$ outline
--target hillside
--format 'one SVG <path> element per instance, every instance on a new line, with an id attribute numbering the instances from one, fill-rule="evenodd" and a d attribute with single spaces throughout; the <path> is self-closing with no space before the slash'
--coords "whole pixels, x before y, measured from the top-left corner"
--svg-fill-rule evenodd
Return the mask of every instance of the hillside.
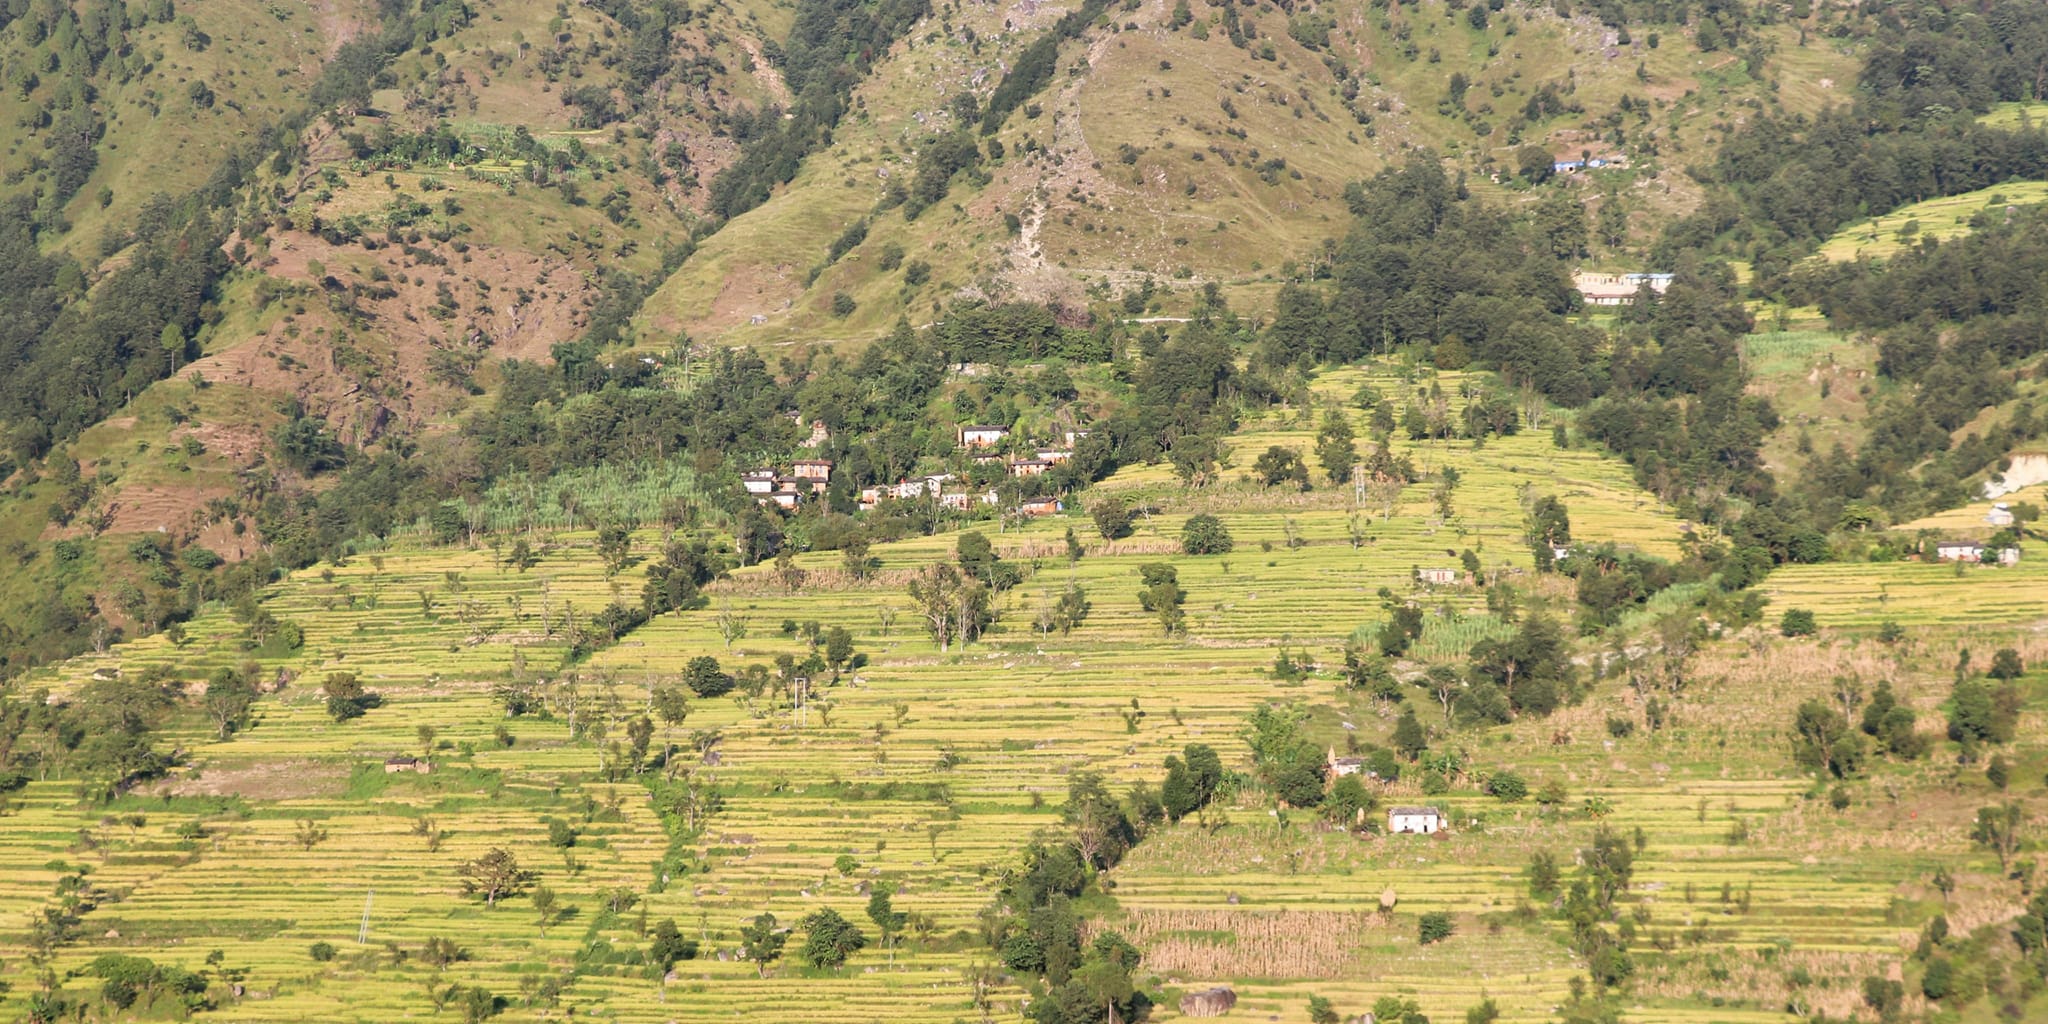
<path id="1" fill-rule="evenodd" d="M 391 1019 L 484 990 L 514 1019 L 574 1012 L 626 1019 L 719 1019 L 795 1009 L 811 1020 L 1015 1018 L 1021 993 L 972 939 L 994 875 L 1013 863 L 1021 837 L 1062 828 L 1058 809 L 1073 779 L 1097 771 L 1116 789 L 1156 779 L 1161 759 L 1191 742 L 1213 744 L 1243 781 L 1210 812 L 1153 830 L 1104 880 L 1103 917 L 1145 951 L 1142 985 L 1162 995 L 1233 983 L 1244 1008 L 1299 1021 L 1312 994 L 1349 1009 L 1395 995 L 1442 1019 L 1490 998 L 1504 1021 L 1545 1020 L 1587 965 L 1567 949 L 1568 927 L 1528 901 L 1527 863 L 1548 850 L 1570 871 L 1571 847 L 1603 827 L 1637 837 L 1627 908 L 1636 938 L 1631 1020 L 1788 1019 L 1783 1007 L 1842 1016 L 1860 1005 L 1861 979 L 1908 961 L 1899 940 L 1944 907 L 1958 937 L 2015 913 L 2021 895 L 1962 835 L 1986 784 L 1912 762 L 1875 767 L 1830 811 L 1783 739 L 1784 707 L 1846 673 L 1884 680 L 1929 722 L 1957 646 L 2016 645 L 2030 665 L 2047 651 L 2021 625 L 2048 614 L 2037 570 L 1941 573 L 1933 602 L 1899 600 L 1920 579 L 1913 566 L 1871 567 L 1912 639 L 1894 650 L 1855 630 L 1790 642 L 1727 624 L 1667 688 L 1656 652 L 1583 677 L 1584 703 L 1503 728 L 1453 724 L 1422 690 L 1397 683 L 1426 725 L 1430 755 L 1374 799 L 1455 806 L 1459 824 L 1448 842 L 1325 831 L 1312 809 L 1267 817 L 1241 723 L 1264 701 L 1302 706 L 1313 751 L 1386 746 L 1400 706 L 1343 683 L 1344 647 L 1381 614 L 1380 587 L 1428 610 L 1400 676 L 1514 630 L 1497 612 L 1502 591 L 1534 613 L 1568 599 L 1570 580 L 1532 575 L 1517 523 L 1532 494 L 1566 501 L 1577 543 L 1677 557 L 1681 531 L 1613 462 L 1528 431 L 1487 445 L 1404 443 L 1397 453 L 1459 480 L 1448 518 L 1417 482 L 1353 544 L 1348 487 L 1290 493 L 1232 481 L 1193 495 L 1144 470 L 1110 478 L 1101 490 L 1155 507 L 1132 537 L 1105 542 L 1079 513 L 985 535 L 1023 573 L 979 642 L 946 652 L 933 645 L 902 582 L 953 553 L 962 532 L 874 547 L 868 580 L 851 580 L 835 552 L 740 572 L 710 587 L 708 608 L 662 615 L 582 665 L 557 673 L 568 618 L 603 604 L 630 576 L 610 577 L 589 533 L 539 533 L 531 569 L 507 568 L 491 549 L 421 547 L 414 540 L 296 574 L 262 596 L 266 613 L 304 628 L 303 651 L 261 663 L 281 681 L 226 743 L 198 716 L 167 727 L 186 764 L 106 805 L 79 809 L 62 782 L 31 782 L 12 797 L 4 858 L 9 917 L 29 913 L 57 890 L 90 893 L 49 963 L 63 975 L 112 952 L 232 971 L 244 994 L 214 1004 L 207 1019 Z M 867 893 L 886 883 L 913 920 L 894 950 L 870 949 L 843 975 L 734 962 L 743 921 L 764 911 L 791 925 L 828 906 L 861 923 Z M 162 668 L 187 679 L 236 670 L 248 628 L 224 611 L 199 616 L 177 640 L 130 643 L 37 679 L 63 694 Z M 699 699 L 643 753 L 634 718 L 702 656 L 771 673 L 725 698 Z M 813 650 L 785 621 L 847 630 L 865 662 L 797 707 L 772 675 L 775 658 Z M 549 912 L 464 901 L 456 867 L 494 848 L 511 849 L 552 894 Z M 1189 598 L 1184 636 L 1166 635 L 1133 597 L 1147 562 L 1174 565 Z M 671 919 L 700 949 L 664 982 L 637 959 L 651 927 Z M 1415 584 L 1411 569 L 1445 563 L 1447 546 L 1478 550 L 1490 586 Z M 1394 395 L 1460 382 L 1377 375 L 1320 380 L 1317 404 L 1336 409 L 1363 382 Z M 382 698 L 359 719 L 334 722 L 317 682 L 344 671 Z M 1221 557 L 1177 553 L 1187 515 L 1218 513 L 1237 545 Z M 1242 451 L 1303 441 L 1300 411 L 1279 411 L 1231 439 Z M 1040 632 L 1035 612 L 1065 587 L 1081 587 L 1091 608 L 1072 632 Z M 1843 601 L 1774 575 L 1772 610 L 1809 601 L 1833 625 Z M 1414 921 L 1441 910 L 1455 922 L 1451 940 L 1417 948 Z M 1538 804 L 1486 795 L 1510 772 L 1546 794 Z M 1685 605 L 1659 596 L 1627 618 L 1624 636 Z M 431 774 L 386 774 L 385 758 L 425 755 Z M 1954 892 L 1927 889 L 1929 858 L 1953 866 Z M 628 561 L 653 558 L 662 538 L 640 533 Z M 508 717 L 506 700 L 524 686 L 539 703 Z M 573 843 L 549 847 L 549 820 L 569 823 Z M 624 770 L 650 756 L 667 766 L 638 779 Z M 2024 740 L 2009 755 L 2024 766 L 2045 755 Z M 1068 529 L 1085 537 L 1078 561 L 1062 554 Z M 2026 717 L 2039 713 L 2039 680 L 2029 677 Z M 1275 651 L 1305 669 L 1279 675 Z"/>
<path id="2" fill-rule="evenodd" d="M 1621 255 L 1698 202 L 1698 188 L 1679 168 L 1741 122 L 1720 113 L 1753 106 L 1776 113 L 1809 113 L 1834 100 L 1834 82 L 1853 78 L 1853 55 L 1782 25 L 1764 29 L 1757 45 L 1773 55 L 1760 70 L 1732 55 L 1630 41 L 1590 18 L 1517 5 L 1476 29 L 1460 8 L 1336 3 L 1292 12 L 1263 5 L 1244 14 L 1158 2 L 1122 5 L 1104 28 L 1060 45 L 1045 93 L 1007 113 L 993 132 L 985 115 L 1009 69 L 1068 8 L 959 7 L 940 24 L 920 23 L 854 94 L 853 115 L 783 194 L 729 224 L 647 303 L 645 326 L 750 344 L 871 336 L 902 316 L 923 324 L 959 295 L 1049 303 L 1077 311 L 1099 300 L 1159 290 L 1158 310 L 1184 312 L 1196 288 L 1214 281 L 1238 304 L 1263 309 L 1279 283 L 1320 262 L 1343 231 L 1345 186 L 1420 146 L 1439 153 L 1480 191 L 1519 205 L 1538 196 L 1489 183 L 1516 175 L 1517 147 L 1534 146 L 1562 160 L 1621 153 L 1629 166 L 1577 177 L 1568 190 L 1589 207 L 1611 204 L 1625 229 L 1601 249 Z M 982 141 L 987 158 L 915 219 L 890 197 L 959 131 Z M 816 256 L 857 223 L 867 236 L 834 262 Z M 855 312 L 834 317 L 831 301 L 840 292 L 854 299 Z M 921 262 L 937 272 L 914 282 L 902 270 Z M 1445 92 L 1454 77 L 1464 86 L 1457 100 Z"/>
<path id="3" fill-rule="evenodd" d="M 0 1019 L 57 1020 L 775 1020 L 1125 1024 L 1214 1014 L 1286 1022 L 1996 1022 L 2048 1016 L 2048 898 L 2037 888 L 2048 585 L 2039 551 L 2047 347 L 2048 9 L 2027 0 L 1964 5 L 1288 0 L 716 0 L 0 0 L 0 403 Z"/>

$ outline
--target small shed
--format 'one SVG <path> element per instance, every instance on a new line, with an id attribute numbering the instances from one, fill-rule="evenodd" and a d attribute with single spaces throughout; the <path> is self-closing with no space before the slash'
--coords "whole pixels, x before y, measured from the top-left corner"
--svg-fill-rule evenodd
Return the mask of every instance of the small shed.
<path id="1" fill-rule="evenodd" d="M 1396 806 L 1389 809 L 1388 816 L 1389 833 L 1400 834 L 1435 834 L 1443 828 L 1443 819 L 1439 810 L 1432 806 Z"/>
<path id="2" fill-rule="evenodd" d="M 1997 560 L 2001 566 L 2013 566 L 2019 563 L 2021 556 L 2021 549 L 2015 546 L 2002 548 L 1998 551 Z"/>
<path id="3" fill-rule="evenodd" d="M 2012 526 L 2015 522 L 2015 517 L 2008 504 L 2004 503 L 1996 503 L 1985 517 L 1988 524 L 1995 527 L 2003 527 Z"/>
<path id="4" fill-rule="evenodd" d="M 1418 570 L 1418 578 L 1423 583 L 1431 585 L 1453 585 L 1457 583 L 1459 578 L 1459 571 L 1454 569 L 1440 568 L 1426 568 Z"/>
<path id="5" fill-rule="evenodd" d="M 1190 992 L 1182 996 L 1179 1002 L 1181 1015 L 1189 1017 L 1218 1017 L 1226 1014 L 1235 1006 L 1237 998 L 1233 990 L 1226 986 L 1219 986 L 1208 989 Z"/>
<path id="6" fill-rule="evenodd" d="M 1033 518 L 1056 514 L 1064 510 L 1063 502 L 1059 498 L 1045 497 L 1025 499 L 1020 505 L 1019 512 L 1024 516 Z"/>

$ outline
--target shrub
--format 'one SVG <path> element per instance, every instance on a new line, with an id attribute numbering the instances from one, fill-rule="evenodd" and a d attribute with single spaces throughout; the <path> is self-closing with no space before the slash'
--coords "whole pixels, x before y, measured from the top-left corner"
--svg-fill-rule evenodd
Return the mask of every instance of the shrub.
<path id="1" fill-rule="evenodd" d="M 1940 1000 L 1949 995 L 1953 987 L 1953 967 L 1950 961 L 1944 958 L 1933 958 L 1928 964 L 1922 981 L 1923 994 L 1930 1000 Z"/>
<path id="2" fill-rule="evenodd" d="M 1991 666 L 1986 673 L 1989 677 L 2008 681 L 2019 678 L 2024 672 L 2024 665 L 2018 653 L 2013 648 L 2002 648 L 1995 652 Z"/>
<path id="3" fill-rule="evenodd" d="M 1813 635 L 1818 629 L 1813 613 L 1808 609 L 1787 609 L 1781 619 L 1779 628 L 1782 635 L 1789 638 Z"/>
<path id="4" fill-rule="evenodd" d="M 309 948 L 309 954 L 314 961 L 324 963 L 332 961 L 336 954 L 336 948 L 330 943 L 322 941 L 313 943 Z"/>
<path id="5" fill-rule="evenodd" d="M 1442 941 L 1452 936 L 1454 932 L 1454 925 L 1448 912 L 1430 912 L 1422 915 L 1419 924 L 1419 940 L 1421 944 L 1427 945 Z"/>
<path id="6" fill-rule="evenodd" d="M 1096 525 L 1099 535 L 1105 540 L 1117 540 L 1131 533 L 1131 513 L 1120 499 L 1109 498 L 1098 502 L 1090 509 L 1090 514 Z"/>
<path id="7" fill-rule="evenodd" d="M 1493 775 L 1487 784 L 1487 792 L 1503 802 L 1517 802 L 1527 797 L 1529 790 L 1526 781 L 1516 773 L 1511 771 L 1502 771 Z"/>
<path id="8" fill-rule="evenodd" d="M 844 964 L 848 956 L 867 945 L 867 938 L 857 927 L 833 910 L 828 907 L 811 915 L 804 920 L 808 935 L 799 955 L 806 962 L 815 967 L 836 968 Z"/>
<path id="9" fill-rule="evenodd" d="M 1221 521 L 1213 515 L 1201 514 L 1189 518 L 1183 528 L 1182 541 L 1184 553 L 1192 555 L 1224 554 L 1232 550 L 1233 540 Z"/>
<path id="10" fill-rule="evenodd" d="M 833 316 L 842 318 L 851 315 L 857 308 L 857 302 L 853 297 L 844 292 L 835 292 L 831 300 L 831 312 Z"/>

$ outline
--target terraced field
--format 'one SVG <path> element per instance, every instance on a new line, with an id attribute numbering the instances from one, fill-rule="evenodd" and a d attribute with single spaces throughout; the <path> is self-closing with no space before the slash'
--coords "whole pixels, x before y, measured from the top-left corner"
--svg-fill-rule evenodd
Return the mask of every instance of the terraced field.
<path id="1" fill-rule="evenodd" d="M 0 961 L 22 963 L 16 927 L 78 872 L 105 894 L 52 965 L 62 974 L 114 950 L 196 967 L 211 950 L 246 974 L 244 995 L 211 1014 L 227 1021 L 424 1019 L 451 982 L 508 998 L 506 1019 L 719 1020 L 766 1017 L 838 1022 L 1016 1019 L 1025 993 L 999 980 L 975 1000 L 990 958 L 975 935 L 1000 873 L 1035 832 L 1061 828 L 1057 808 L 1075 771 L 1157 785 L 1164 757 L 1192 741 L 1215 745 L 1233 770 L 1249 766 L 1241 723 L 1261 701 L 1305 702 L 1318 743 L 1385 742 L 1395 710 L 1340 688 L 1333 669 L 1354 630 L 1379 623 L 1379 587 L 1415 593 L 1414 567 L 1451 566 L 1467 547 L 1538 594 L 1561 584 L 1526 572 L 1522 503 L 1544 493 L 1565 498 L 1577 539 L 1675 554 L 1681 527 L 1615 463 L 1535 431 L 1487 442 L 1401 444 L 1419 465 L 1459 467 L 1452 515 L 1440 520 L 1426 483 L 1410 486 L 1392 510 L 1357 509 L 1367 539 L 1353 546 L 1349 488 L 1281 495 L 1236 480 L 1187 493 L 1159 467 L 1131 467 L 1100 488 L 1150 506 L 1133 537 L 1102 543 L 1079 511 L 988 535 L 1027 578 L 1000 600 L 998 627 L 981 642 L 940 652 L 925 635 L 903 583 L 918 566 L 951 555 L 957 533 L 878 546 L 875 578 L 851 581 L 834 551 L 798 556 L 806 580 L 792 590 L 764 565 L 713 586 L 711 608 L 661 616 L 580 664 L 564 666 L 563 620 L 638 597 L 638 569 L 607 580 L 590 534 L 542 534 L 542 561 L 524 573 L 500 566 L 492 551 L 410 544 L 293 574 L 264 606 L 306 630 L 303 650 L 264 665 L 288 674 L 248 731 L 223 744 L 196 718 L 171 732 L 190 766 L 107 807 L 80 806 L 69 783 L 32 782 L 0 830 Z M 1616 734 L 1609 720 L 1641 721 L 1643 694 L 1605 680 L 1580 707 L 1483 733 L 1444 728 L 1438 707 L 1417 701 L 1435 749 L 1460 751 L 1474 773 L 1429 796 L 1410 778 L 1384 786 L 1388 802 L 1437 802 L 1458 825 L 1447 839 L 1350 837 L 1234 789 L 1207 819 L 1158 830 L 1113 872 L 1108 920 L 1144 945 L 1165 1021 L 1179 991 L 1230 982 L 1245 1016 L 1303 1021 L 1310 993 L 1355 1013 L 1388 993 L 1410 996 L 1442 1021 L 1491 996 L 1507 1021 L 1547 1020 L 1583 967 L 1562 942 L 1564 925 L 1530 903 L 1524 868 L 1538 849 L 1563 862 L 1601 825 L 1641 839 L 1629 909 L 1641 964 L 1631 1021 L 1784 1021 L 1783 964 L 1808 963 L 1826 980 L 1807 995 L 1832 1013 L 1853 1008 L 1855 980 L 1898 955 L 1930 847 L 1868 786 L 1848 813 L 1824 812 L 1782 742 L 1784 708 L 1827 687 L 1828 670 L 1788 671 L 1727 652 L 1672 707 L 1665 729 Z M 780 689 L 693 701 L 686 721 L 657 735 L 710 752 L 677 766 L 723 799 L 704 831 L 674 848 L 646 787 L 617 768 L 626 725 L 691 658 L 710 653 L 730 670 L 809 649 L 783 622 L 846 627 L 869 660 L 797 712 Z M 2048 618 L 2048 584 L 2032 562 L 2010 571 L 1896 564 L 1781 570 L 1766 588 L 1776 605 L 1812 607 L 1826 626 L 1968 622 L 2009 626 Z M 841 973 L 739 960 L 740 925 L 765 910 L 787 925 L 824 906 L 863 924 L 869 886 L 897 884 L 896 908 L 923 916 L 894 950 L 866 949 Z M 101 672 L 168 666 L 189 680 L 247 657 L 233 616 L 219 608 L 190 623 L 182 645 L 154 636 L 67 664 L 38 682 L 66 692 Z M 545 929 L 527 898 L 488 907 L 462 895 L 457 867 L 493 847 L 512 851 L 568 909 Z M 1429 589 L 1422 657 L 1452 661 L 1477 639 L 1506 632 L 1475 586 Z M 1139 565 L 1170 561 L 1189 595 L 1186 637 L 1168 637 L 1136 601 Z M 1250 423 L 1232 441 L 1239 466 L 1273 443 L 1309 448 L 1319 411 L 1298 410 Z M 356 672 L 384 701 L 359 721 L 331 722 L 316 684 L 333 671 Z M 704 948 L 661 979 L 639 961 L 648 928 L 666 918 Z M 1557 807 L 1493 801 L 1475 780 L 1503 768 L 1569 792 Z M 1181 523 L 1202 510 L 1220 515 L 1237 540 L 1229 556 L 1178 555 Z M 1034 610 L 1074 581 L 1093 607 L 1071 636 L 1033 630 Z M 506 717 L 490 687 L 513 677 L 539 680 L 555 715 Z M 1422 383 L 1347 372 L 1318 382 L 1321 408 L 1370 383 L 1398 402 Z M 1962 849 L 1961 806 L 1925 823 L 1931 843 Z M 1454 914 L 1454 939 L 1419 947 L 1417 913 Z M 1270 671 L 1280 648 L 1325 668 L 1296 682 Z M 438 936 L 466 948 L 470 958 L 435 967 L 421 953 Z M 385 774 L 383 759 L 428 752 L 432 774 Z M 1901 677 L 1939 676 L 1952 653 L 1930 648 Z M 1701 974 L 1703 956 L 1741 968 L 1733 982 Z M 581 831 L 567 850 L 550 843 L 549 818 Z M 1069 565 L 1063 537 L 1071 527 L 1088 549 Z M 1905 786 L 1955 784 L 1929 767 Z M 1931 713 L 1939 692 L 1913 687 L 1906 694 Z M 1 1012 L 15 1012 L 33 984 L 18 984 Z M 316 941 L 338 947 L 331 962 L 308 955 Z M 644 532 L 634 551 L 651 557 L 660 538 Z M 1464 378 L 1436 381 L 1455 404 Z M 571 740 L 570 713 L 593 733 Z"/>
<path id="2" fill-rule="evenodd" d="M 2048 199 L 2048 182 L 2015 181 L 1963 194 L 1924 201 L 1842 228 L 1819 249 L 1820 258 L 1835 261 L 1884 257 L 1929 238 L 1945 241 L 1969 233 L 1972 219 L 1983 214 L 1998 216 L 2008 207 L 2032 206 Z"/>

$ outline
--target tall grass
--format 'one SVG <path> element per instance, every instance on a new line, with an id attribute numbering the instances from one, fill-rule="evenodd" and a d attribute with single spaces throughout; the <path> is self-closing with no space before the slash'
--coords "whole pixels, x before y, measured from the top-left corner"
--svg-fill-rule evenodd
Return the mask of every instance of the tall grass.
<path id="1" fill-rule="evenodd" d="M 1743 340 L 1744 354 L 1748 367 L 1753 374 L 1769 376 L 1803 372 L 1809 369 L 1816 356 L 1845 341 L 1843 335 L 1822 331 L 1788 331 L 1751 334 Z"/>
<path id="2" fill-rule="evenodd" d="M 671 522 L 685 509 L 703 507 L 704 493 L 692 469 L 679 457 L 659 462 L 612 463 L 538 477 L 521 473 L 498 482 L 483 498 L 483 515 L 486 527 L 497 532 L 536 529 L 570 529 L 605 522 L 622 522 L 636 527 L 656 522 Z"/>

